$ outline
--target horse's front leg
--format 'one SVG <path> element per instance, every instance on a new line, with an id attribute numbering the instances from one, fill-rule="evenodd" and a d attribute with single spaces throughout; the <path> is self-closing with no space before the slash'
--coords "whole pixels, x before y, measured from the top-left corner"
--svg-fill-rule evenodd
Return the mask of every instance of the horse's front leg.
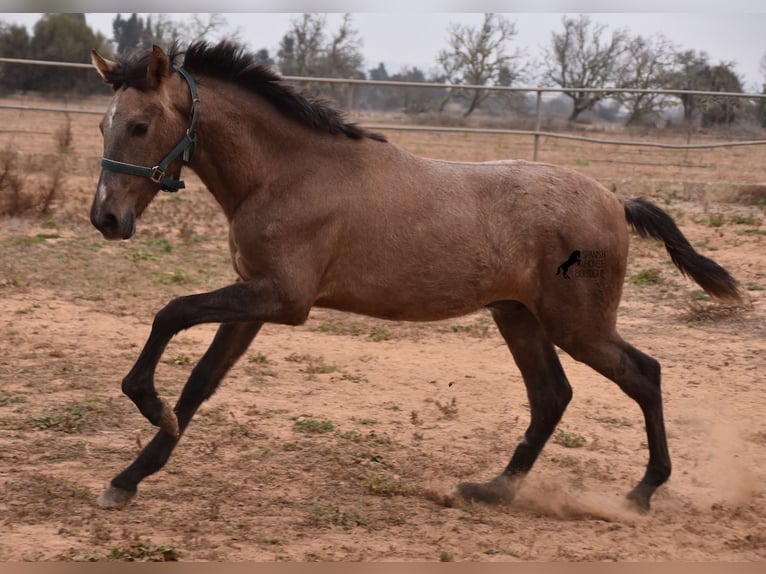
<path id="1" fill-rule="evenodd" d="M 153 382 L 157 365 L 167 345 L 174 335 L 181 331 L 202 323 L 259 323 L 270 322 L 292 324 L 301 324 L 307 317 L 311 304 L 296 305 L 297 297 L 287 298 L 269 280 L 261 279 L 234 284 L 208 293 L 180 297 L 171 301 L 155 317 L 149 337 L 137 361 L 122 383 L 122 390 L 136 405 L 141 413 L 152 423 L 173 437 L 179 438 L 180 430 L 176 415 L 167 402 L 158 396 Z"/>
<path id="2" fill-rule="evenodd" d="M 210 346 L 193 370 L 174 409 L 178 419 L 179 430 L 182 435 L 200 405 L 212 395 L 227 372 L 246 351 L 261 327 L 262 323 L 225 323 L 220 326 Z M 145 477 L 158 471 L 165 465 L 179 440 L 161 429 L 130 465 L 113 479 L 108 487 L 98 498 L 99 505 L 105 508 L 120 508 L 129 502 L 136 493 L 138 485 Z"/>

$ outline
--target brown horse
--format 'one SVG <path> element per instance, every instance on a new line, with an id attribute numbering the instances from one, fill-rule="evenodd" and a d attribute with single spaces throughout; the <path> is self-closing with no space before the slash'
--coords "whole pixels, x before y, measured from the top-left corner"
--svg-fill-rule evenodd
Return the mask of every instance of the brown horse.
<path id="1" fill-rule="evenodd" d="M 531 423 L 503 473 L 486 483 L 461 483 L 459 493 L 466 498 L 493 503 L 510 501 L 563 414 L 572 392 L 553 345 L 607 377 L 638 403 L 645 418 L 650 458 L 645 475 L 628 496 L 640 508 L 649 509 L 651 495 L 670 475 L 671 467 L 664 426 L 658 362 L 624 341 L 616 332 L 616 316 L 626 269 L 630 224 L 640 235 L 663 240 L 675 265 L 716 298 L 739 298 L 737 282 L 719 265 L 695 251 L 668 215 L 646 199 L 620 199 L 592 179 L 565 168 L 521 161 L 470 163 L 439 161 L 415 156 L 349 122 L 324 102 L 304 97 L 236 45 L 194 43 L 181 58 L 175 49 L 169 55 L 157 47 L 113 63 L 93 52 L 93 62 L 100 75 L 114 88 L 114 96 L 100 125 L 104 138 L 103 166 L 90 218 L 106 239 L 128 239 L 135 231 L 135 222 L 160 189 L 174 190 L 184 186 L 178 177 L 185 163 L 199 175 L 228 218 L 231 256 L 239 280 L 224 289 L 174 299 L 156 315 L 147 343 L 121 387 L 159 432 L 129 467 L 115 477 L 98 501 L 103 507 L 121 507 L 135 495 L 139 481 L 163 467 L 199 405 L 212 395 L 222 378 L 248 347 L 264 322 L 299 325 L 315 305 L 387 319 L 422 321 L 447 319 L 488 307 L 520 370 L 529 396 Z M 193 370 L 174 409 L 156 395 L 154 371 L 168 342 L 177 332 L 208 321 L 221 324 L 210 347 Z M 566 280 L 554 272 L 574 250 L 603 259 L 596 272 Z"/>

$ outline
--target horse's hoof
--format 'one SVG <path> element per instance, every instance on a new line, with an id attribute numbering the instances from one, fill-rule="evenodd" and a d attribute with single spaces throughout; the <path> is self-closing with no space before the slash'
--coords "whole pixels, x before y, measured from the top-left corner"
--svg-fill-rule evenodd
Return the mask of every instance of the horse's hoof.
<path id="1" fill-rule="evenodd" d="M 166 400 L 162 399 L 163 408 L 161 416 L 157 426 L 162 430 L 169 434 L 177 440 L 180 436 L 180 432 L 177 418 L 170 404 Z"/>
<path id="2" fill-rule="evenodd" d="M 135 492 L 130 492 L 111 485 L 97 497 L 97 502 L 100 507 L 104 509 L 120 509 L 126 506 L 135 495 Z"/>
<path id="3" fill-rule="evenodd" d="M 644 490 L 639 487 L 635 487 L 627 496 L 627 499 L 633 508 L 642 514 L 648 513 L 650 509 L 650 501 L 651 493 L 647 494 Z"/>
<path id="4" fill-rule="evenodd" d="M 458 493 L 465 499 L 469 501 L 477 501 L 493 505 L 509 504 L 513 501 L 519 486 L 520 478 L 513 478 L 503 475 L 501 475 L 485 483 L 476 483 L 466 482 L 458 485 Z"/>

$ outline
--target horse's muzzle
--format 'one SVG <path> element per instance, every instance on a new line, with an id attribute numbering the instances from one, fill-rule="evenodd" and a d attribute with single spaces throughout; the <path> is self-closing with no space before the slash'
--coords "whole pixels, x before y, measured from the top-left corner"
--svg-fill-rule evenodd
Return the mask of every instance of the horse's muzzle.
<path id="1" fill-rule="evenodd" d="M 120 217 L 110 212 L 100 212 L 99 210 L 93 209 L 90 216 L 91 222 L 102 234 L 105 239 L 112 240 L 128 239 L 133 236 L 135 229 L 135 214 L 131 211 Z"/>

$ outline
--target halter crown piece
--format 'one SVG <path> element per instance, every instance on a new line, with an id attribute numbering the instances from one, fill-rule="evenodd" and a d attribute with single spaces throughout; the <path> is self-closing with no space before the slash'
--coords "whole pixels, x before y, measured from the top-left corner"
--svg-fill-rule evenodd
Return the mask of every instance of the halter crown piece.
<path id="1" fill-rule="evenodd" d="M 156 183 L 161 184 L 162 191 L 173 192 L 185 188 L 185 184 L 180 178 L 180 170 L 171 176 L 166 173 L 169 166 L 178 156 L 182 154 L 182 162 L 188 163 L 197 140 L 196 130 L 199 119 L 199 111 L 200 103 L 195 82 L 190 74 L 180 66 L 172 68 L 179 73 L 186 81 L 189 87 L 192 103 L 192 108 L 189 126 L 185 135 L 167 155 L 156 165 L 152 167 L 146 167 L 112 160 L 104 157 L 101 161 L 101 167 L 112 171 L 145 177 Z"/>

